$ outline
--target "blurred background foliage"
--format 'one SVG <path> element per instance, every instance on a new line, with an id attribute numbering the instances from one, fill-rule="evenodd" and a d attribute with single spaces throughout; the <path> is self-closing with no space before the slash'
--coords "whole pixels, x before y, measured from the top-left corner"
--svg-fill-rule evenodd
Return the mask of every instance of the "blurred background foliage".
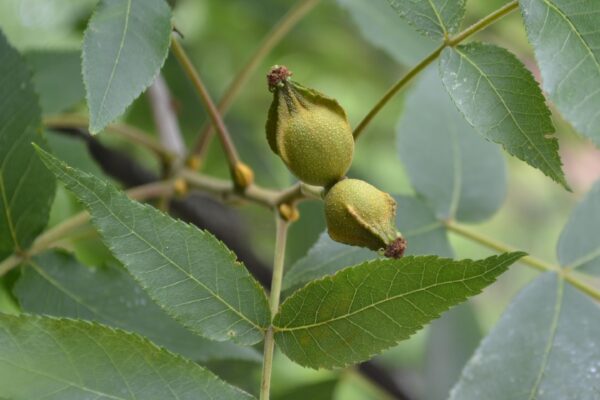
<path id="1" fill-rule="evenodd" d="M 282 188 L 293 180 L 278 158 L 269 151 L 263 127 L 271 98 L 264 76 L 269 66 L 282 63 L 294 71 L 295 80 L 333 96 L 346 108 L 351 122 L 355 126 L 390 86 L 433 45 L 401 21 L 383 0 L 323 0 L 284 39 L 265 60 L 238 97 L 226 119 L 242 157 L 255 170 L 258 184 Z M 477 225 L 475 229 L 549 261 L 556 262 L 555 243 L 573 205 L 600 175 L 600 152 L 570 128 L 555 111 L 554 115 L 566 176 L 574 191 L 570 194 L 529 166 L 506 155 L 508 170 L 508 194 L 501 209 L 491 219 Z M 484 333 L 489 330 L 516 292 L 535 274 L 518 265 L 467 306 L 456 308 L 419 334 L 377 358 L 414 398 L 443 399 Z M 79 70 L 79 54 L 84 30 L 96 0 L 3 0 L 0 4 L 0 26 L 12 44 L 25 54 L 35 74 L 36 85 L 50 95 L 41 99 L 45 114 L 54 114 L 71 106 L 68 98 L 80 99 L 83 92 Z M 218 98 L 270 29 L 294 3 L 288 0 L 173 0 L 175 25 L 184 34 L 184 43 L 214 98 Z M 403 109 L 403 93 L 395 98 L 372 123 L 360 139 L 350 176 L 366 179 L 386 191 L 399 194 L 414 193 L 396 150 L 396 128 Z M 274 398 L 384 399 L 383 393 L 352 371 L 324 372 L 301 369 L 279 354 L 274 370 L 273 385 Z M 175 99 L 185 140 L 191 146 L 207 117 L 193 89 L 171 56 L 162 71 Z M 515 13 L 477 35 L 476 39 L 494 42 L 510 49 L 539 77 L 519 14 Z M 287 266 L 305 255 L 324 228 L 321 204 L 312 202 L 301 205 L 301 220 L 292 227 L 289 243 Z M 248 237 L 261 257 L 269 264 L 273 247 L 273 222 L 269 213 L 252 205 L 240 208 L 248 225 Z M 97 174 L 102 174 L 80 142 L 49 132 L 48 138 L 54 152 L 71 164 Z M 218 374 L 255 393 L 261 369 L 252 362 L 211 366 Z M 89 229 L 68 245 L 82 261 L 94 265 L 111 257 Z M 155 134 L 155 128 L 147 99 L 143 96 L 132 105 L 122 120 Z M 473 22 L 506 3 L 499 0 L 468 0 L 466 22 Z M 67 193 L 59 189 L 50 224 L 55 224 L 80 208 Z M 203 171 L 225 178 L 228 172 L 218 142 L 214 141 Z M 449 235 L 457 257 L 478 258 L 491 252 L 461 238 Z M 157 168 L 148 154 L 108 134 L 101 140 L 128 151 L 145 165 Z M 9 275 L 2 282 L 0 310 L 16 312 L 17 308 L 7 289 L 14 278 Z M 84 101 L 78 101 L 75 110 L 85 112 Z M 55 54 L 65 54 L 57 62 Z M 424 148 L 421 157 L 429 157 Z"/>

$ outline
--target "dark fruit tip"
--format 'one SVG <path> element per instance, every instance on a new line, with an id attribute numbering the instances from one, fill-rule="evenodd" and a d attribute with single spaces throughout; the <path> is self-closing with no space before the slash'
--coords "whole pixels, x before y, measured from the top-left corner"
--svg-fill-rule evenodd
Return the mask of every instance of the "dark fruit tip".
<path id="1" fill-rule="evenodd" d="M 273 92 L 277 88 L 282 86 L 284 81 L 286 81 L 292 76 L 292 72 L 285 66 L 276 65 L 272 67 L 267 75 L 267 80 L 269 91 Z"/>
<path id="2" fill-rule="evenodd" d="M 402 257 L 406 249 L 407 245 L 407 241 L 402 237 L 398 237 L 398 238 L 391 242 L 385 249 L 384 254 L 386 257 L 391 258 L 398 259 Z"/>

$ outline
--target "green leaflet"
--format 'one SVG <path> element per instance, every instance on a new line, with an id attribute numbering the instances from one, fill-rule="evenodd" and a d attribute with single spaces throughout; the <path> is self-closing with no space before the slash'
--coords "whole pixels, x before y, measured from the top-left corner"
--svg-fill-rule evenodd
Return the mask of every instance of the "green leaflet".
<path id="1" fill-rule="evenodd" d="M 391 12 L 388 0 L 373 0 L 369 1 L 359 0 L 336 0 L 340 6 L 348 11 L 363 37 L 375 46 L 382 49 L 400 64 L 407 65 L 416 64 L 436 48 L 437 42 L 420 34 L 407 22 Z"/>
<path id="2" fill-rule="evenodd" d="M 478 293 L 491 283 L 513 263 L 525 254 L 518 252 L 499 255 L 476 261 L 468 260 L 455 261 L 431 256 L 414 257 L 410 256 L 397 260 L 375 260 L 342 270 L 336 274 L 310 283 L 290 296 L 282 305 L 273 322 L 276 342 L 288 357 L 299 364 L 313 368 L 327 368 L 340 367 L 365 360 L 407 338 L 449 308 Z"/>
<path id="3" fill-rule="evenodd" d="M 333 241 L 325 231 L 316 243 L 310 250 L 307 255 L 293 265 L 284 277 L 283 290 L 290 291 L 312 280 L 334 273 L 343 268 L 361 263 L 378 257 L 377 253 L 364 248 L 346 245 Z M 408 196 L 395 196 L 397 208 L 396 224 L 408 242 L 407 255 L 416 255 L 433 254 L 445 257 L 452 257 L 452 252 L 447 237 L 445 229 L 435 217 L 429 207 L 420 198 Z"/>
<path id="4" fill-rule="evenodd" d="M 40 156 L 49 169 L 72 191 L 87 208 L 92 216 L 92 221 L 109 248 L 149 294 L 151 298 L 172 316 L 192 331 L 213 340 L 232 340 L 240 344 L 250 345 L 261 341 L 270 319 L 268 304 L 264 290 L 241 263 L 237 262 L 234 254 L 209 233 L 174 219 L 153 208 L 128 199 L 126 195 L 104 181 L 95 177 L 71 168 L 42 150 L 38 150 Z"/>
<path id="5" fill-rule="evenodd" d="M 450 400 L 468 400 L 491 399 L 497 400 L 528 399 L 546 400 L 551 399 L 598 399 L 600 375 L 600 348 L 597 341 L 600 336 L 600 309 L 591 299 L 574 288 L 566 284 L 553 273 L 546 273 L 538 278 L 521 292 L 507 309 L 494 329 L 483 341 L 463 371 L 461 378 L 452 391 Z"/>
<path id="6" fill-rule="evenodd" d="M 39 50 L 29 52 L 25 54 L 26 60 L 34 71 L 33 78 L 33 83 L 37 92 L 40 97 L 40 104 L 44 114 L 56 114 L 68 110 L 83 100 L 85 96 L 85 91 L 81 75 L 81 51 L 61 51 Z"/>
<path id="7" fill-rule="evenodd" d="M 14 48 L 10 46 L 3 34 L 0 33 L 0 210 L 0 260 L 17 250 L 26 250 L 37 235 L 42 231 L 48 220 L 49 210 L 54 197 L 55 185 L 53 177 L 45 168 L 35 153 L 31 143 L 46 147 L 41 130 L 41 113 L 37 96 L 34 91 L 29 70 L 24 60 Z"/>
<path id="8" fill-rule="evenodd" d="M 14 291 L 22 310 L 29 313 L 42 314 L 59 317 L 67 317 L 97 322 L 143 335 L 155 343 L 195 361 L 204 362 L 211 360 L 231 359 L 255 361 L 260 361 L 260 355 L 254 349 L 239 346 L 229 342 L 214 342 L 195 335 L 170 318 L 161 308 L 157 306 L 125 270 L 111 265 L 99 268 L 89 268 L 81 264 L 72 255 L 59 251 L 51 251 L 36 257 L 28 262 L 15 286 Z"/>
<path id="9" fill-rule="evenodd" d="M 558 143 L 555 137 L 549 136 L 555 131 L 542 93 L 532 75 L 517 58 L 505 49 L 490 44 L 471 43 L 453 48 L 447 48 L 443 51 L 440 61 L 440 71 L 445 87 L 459 109 L 471 125 L 482 135 L 490 140 L 503 145 L 506 151 L 531 165 L 568 189 L 561 166 L 561 162 L 558 152 Z"/>
<path id="10" fill-rule="evenodd" d="M 572 211 L 571 215 L 560 236 L 557 248 L 557 253 L 560 264 L 564 267 L 581 269 L 579 270 L 596 275 L 600 275 L 600 237 L 599 233 L 600 221 L 600 182 L 598 180 L 580 204 Z"/>
<path id="11" fill-rule="evenodd" d="M 596 144 L 600 146 L 600 50 L 598 34 L 598 15 L 600 11 L 600 3 L 596 0 L 519 0 L 529 39 L 533 47 L 541 71 L 543 86 L 552 101 L 566 118 L 581 133 L 592 139 Z"/>
<path id="12" fill-rule="evenodd" d="M 466 121 L 446 93 L 437 70 L 431 66 L 424 73 L 409 94 L 406 100 L 405 110 L 397 128 L 398 151 L 415 190 L 425 198 L 433 207 L 438 218 L 443 220 L 450 219 L 473 222 L 488 218 L 498 210 L 504 200 L 507 188 L 505 162 L 500 150 L 497 146 L 480 137 Z"/>
<path id="13" fill-rule="evenodd" d="M 171 31 L 171 11 L 165 0 L 101 0 L 98 5 L 86 29 L 83 47 L 83 78 L 87 94 L 87 100 L 90 112 L 90 132 L 98 133 L 123 112 L 152 82 L 160 71 L 168 53 Z"/>
<path id="14" fill-rule="evenodd" d="M 192 362 L 179 357 L 134 334 L 82 321 L 31 316 L 9 316 L 0 314 L 0 396 L 16 399 L 78 400 L 90 398 L 96 399 L 129 400 L 137 399 L 156 400 L 210 399 L 215 400 L 252 399 L 251 396 L 223 382 L 210 372 Z"/>
<path id="15" fill-rule="evenodd" d="M 398 13 L 401 17 L 405 19 L 419 31 L 424 34 L 438 39 L 442 39 L 451 35 L 457 32 L 465 12 L 465 0 L 388 0 L 390 4 Z"/>

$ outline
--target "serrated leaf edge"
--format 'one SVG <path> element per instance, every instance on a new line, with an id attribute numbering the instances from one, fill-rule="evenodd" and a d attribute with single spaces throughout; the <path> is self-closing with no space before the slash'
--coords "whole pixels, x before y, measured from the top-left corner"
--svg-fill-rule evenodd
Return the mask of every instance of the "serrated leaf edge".
<path id="1" fill-rule="evenodd" d="M 113 122 L 129 108 L 134 101 L 154 82 L 160 73 L 165 63 L 169 53 L 170 43 L 169 41 L 164 55 L 154 75 L 143 84 L 143 87 L 139 94 L 132 96 L 128 96 L 132 99 L 125 101 L 126 104 L 121 114 L 116 116 L 102 126 L 96 126 L 93 115 L 90 111 L 90 117 L 89 130 L 92 135 L 96 135 L 107 127 L 111 123 Z M 86 77 L 86 69 L 87 59 L 86 55 L 89 50 L 86 44 L 90 29 L 91 24 L 95 19 L 100 8 L 104 0 L 100 0 L 100 2 L 96 5 L 87 25 L 84 33 L 83 46 L 81 53 L 82 68 L 81 69 L 82 79 L 85 90 L 85 99 L 89 110 L 90 98 L 90 93 Z M 112 77 L 108 85 L 107 84 L 105 95 L 110 88 L 112 81 Z M 169 10 L 170 16 L 172 19 L 172 11 L 169 5 L 165 3 L 166 6 Z M 129 7 L 131 7 L 134 0 L 128 0 Z M 124 32 L 122 41 L 124 42 L 126 32 Z M 118 62 L 118 58 L 113 68 L 113 72 Z M 128 21 L 126 23 L 124 29 L 126 30 Z M 130 16 L 126 18 L 129 20 Z"/>
<path id="2" fill-rule="evenodd" d="M 438 10 L 430 0 L 426 0 L 437 17 L 439 26 L 442 31 L 442 36 L 438 33 L 434 33 L 417 25 L 414 21 L 406 17 L 407 13 L 399 11 L 393 4 L 394 0 L 387 0 L 391 8 L 405 21 L 413 28 L 427 37 L 437 40 L 441 39 L 443 40 L 451 34 L 456 33 L 462 21 L 463 21 L 466 10 L 465 3 L 466 5 L 466 0 L 452 0 L 460 3 L 460 9 L 461 11 L 455 23 L 447 26 L 442 20 Z"/>
<path id="3" fill-rule="evenodd" d="M 124 262 L 120 261 L 136 283 L 145 290 L 149 297 L 170 317 L 185 327 L 193 333 L 214 341 L 224 341 L 231 340 L 241 345 L 251 345 L 260 342 L 260 340 L 253 342 L 239 342 L 236 339 L 244 336 L 238 336 L 228 339 L 220 337 L 212 337 L 195 327 L 190 327 L 188 323 L 160 303 L 149 291 L 149 287 L 145 285 L 133 274 L 129 270 Z M 237 256 L 221 241 L 208 231 L 200 229 L 186 222 L 171 217 L 177 224 L 188 230 L 197 231 L 221 247 L 226 251 L 232 262 L 232 267 L 246 268 L 244 264 L 237 260 Z M 85 176 L 94 178 L 106 188 L 112 186 L 107 182 L 83 171 L 78 170 L 70 166 L 46 152 L 42 149 L 34 145 L 44 162 L 52 172 L 53 167 L 48 164 L 48 162 L 53 163 L 53 159 L 62 165 L 66 170 L 70 170 L 81 174 Z M 265 308 L 269 313 L 268 300 L 263 287 L 249 272 L 247 276 L 251 282 L 262 294 L 261 299 L 263 299 L 266 306 Z M 249 318 L 233 309 L 232 309 L 259 330 L 264 335 L 268 326 L 261 326 L 248 319 Z M 131 200 L 141 207 L 149 209 L 155 213 L 156 209 L 149 205 Z M 114 255 L 113 246 L 104 240 L 103 235 L 100 235 L 105 244 Z M 104 232 L 94 222 L 96 218 L 92 217 L 92 221 L 95 227 L 99 232 Z M 126 196 L 114 187 L 112 187 L 118 195 Z M 84 208 L 88 209 L 85 204 L 80 202 Z M 267 319 L 269 322 L 271 318 L 270 312 Z M 229 303 L 224 302 L 229 308 Z"/>
<path id="4" fill-rule="evenodd" d="M 347 273 L 352 269 L 356 269 L 375 262 L 381 262 L 381 259 L 375 259 L 360 264 L 342 269 L 331 275 L 326 276 L 320 279 L 312 281 L 302 288 L 298 290 L 288 297 L 280 307 L 278 312 L 273 319 L 273 328 L 276 341 L 278 332 L 284 332 L 285 330 L 279 329 L 276 324 L 278 318 L 282 311 L 282 309 L 288 301 L 299 294 L 299 292 L 310 286 L 326 281 L 332 281 L 338 274 Z M 335 365 L 331 364 L 321 363 L 313 364 L 305 363 L 293 358 L 294 362 L 304 367 L 315 369 L 323 369 L 345 368 L 356 363 L 365 360 L 361 359 L 354 359 L 344 363 Z M 485 260 L 496 259 L 504 255 L 510 255 L 505 262 L 509 266 L 521 258 L 528 254 L 521 251 L 514 252 L 491 256 L 483 260 L 463 259 L 458 261 L 474 263 Z M 398 339 L 395 343 L 371 353 L 366 359 L 376 356 L 411 336 L 426 325 L 419 325 L 405 337 Z M 408 256 L 401 259 L 404 260 L 410 259 L 435 260 L 443 260 L 452 262 L 456 262 L 457 260 L 435 256 Z M 445 308 L 433 318 L 429 321 L 432 321 L 440 317 L 442 313 L 460 304 L 470 296 L 467 296 L 460 302 Z M 474 291 L 473 296 L 480 294 L 484 288 Z M 494 277 L 490 284 L 496 281 L 498 277 Z M 287 355 L 281 346 L 283 353 Z"/>
<path id="5" fill-rule="evenodd" d="M 545 98 L 539 84 L 531 72 L 513 53 L 502 47 L 487 43 L 479 42 L 471 42 L 467 44 L 445 49 L 444 51 L 455 51 L 461 58 L 465 59 L 479 71 L 481 70 L 466 56 L 458 49 L 468 47 L 491 47 L 503 50 L 515 61 L 517 62 L 530 77 L 535 84 L 539 95 L 543 99 L 546 106 L 544 113 L 549 118 L 551 117 L 551 113 L 547 106 Z M 482 135 L 485 139 L 501 145 L 509 155 L 527 163 L 564 187 L 566 190 L 571 191 L 571 189 L 567 183 L 562 168 L 557 172 L 546 159 L 538 149 L 537 153 L 541 155 L 545 163 L 555 175 L 555 176 L 549 174 L 545 171 L 533 166 L 528 162 L 512 154 L 504 144 L 493 141 L 487 137 Z M 544 139 L 557 144 L 557 150 L 559 169 L 563 165 L 558 152 L 558 140 L 555 134 L 556 132 L 554 125 L 550 118 L 550 122 L 552 126 L 552 130 L 546 133 Z M 460 108 L 452 96 L 450 95 L 452 101 L 468 123 L 478 132 L 477 128 Z M 513 113 L 509 110 L 501 96 L 497 92 L 494 85 L 486 78 L 495 92 L 502 101 L 514 122 L 520 128 L 519 124 L 514 121 Z M 442 70 L 442 58 L 440 58 L 439 65 L 440 75 Z M 528 136 L 524 136 L 529 140 Z M 486 76 L 484 73 L 482 76 Z M 546 136 L 551 135 L 551 137 Z"/>
<path id="6" fill-rule="evenodd" d="M 251 395 L 239 388 L 226 382 L 212 372 L 208 369 L 178 354 L 171 351 L 166 348 L 155 343 L 144 336 L 134 332 L 127 331 L 123 329 L 91 321 L 65 317 L 58 317 L 47 315 L 39 315 L 26 313 L 22 313 L 18 316 L 0 313 L 0 317 L 5 319 L 42 321 L 43 320 L 51 320 L 58 323 L 65 321 L 70 322 L 74 322 L 94 328 L 106 329 L 112 333 L 119 335 L 129 336 L 143 345 L 148 345 L 158 351 L 164 353 L 188 366 L 190 370 L 194 368 L 199 369 L 207 374 L 209 379 L 218 382 L 221 387 L 230 388 L 235 390 L 253 399 Z"/>

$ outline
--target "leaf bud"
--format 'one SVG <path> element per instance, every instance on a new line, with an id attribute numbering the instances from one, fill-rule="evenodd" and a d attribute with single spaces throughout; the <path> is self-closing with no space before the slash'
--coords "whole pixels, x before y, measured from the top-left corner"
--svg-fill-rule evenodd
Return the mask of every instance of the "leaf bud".
<path id="1" fill-rule="evenodd" d="M 233 172 L 235 183 L 238 188 L 244 189 L 251 185 L 254 181 L 254 173 L 252 169 L 247 165 L 239 161 L 233 168 Z"/>
<path id="2" fill-rule="evenodd" d="M 368 248 L 372 250 L 383 250 L 384 255 L 391 258 L 400 258 L 403 254 L 406 247 L 406 241 L 397 230 L 395 225 L 396 213 L 396 202 L 390 195 L 361 180 L 351 179 L 344 179 L 335 184 L 327 193 L 325 197 L 325 211 L 328 233 L 333 240 L 346 244 Z"/>
<path id="3" fill-rule="evenodd" d="M 267 138 L 271 148 L 283 161 L 291 172 L 301 180 L 309 184 L 323 186 L 330 186 L 345 176 L 351 164 L 354 151 L 354 138 L 344 110 L 336 101 L 315 90 L 307 88 L 291 80 L 291 73 L 285 66 L 273 66 L 267 77 L 269 89 L 274 95 L 268 116 L 266 127 Z"/>

